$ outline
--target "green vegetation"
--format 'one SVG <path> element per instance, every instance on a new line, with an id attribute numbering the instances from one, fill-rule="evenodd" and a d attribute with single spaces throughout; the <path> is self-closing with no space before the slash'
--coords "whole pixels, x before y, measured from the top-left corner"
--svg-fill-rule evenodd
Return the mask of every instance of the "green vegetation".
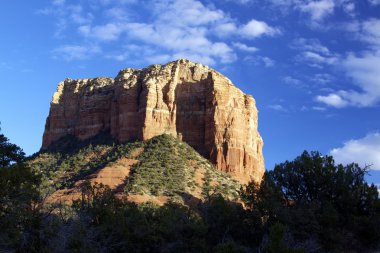
<path id="1" fill-rule="evenodd" d="M 371 249 L 379 249 L 380 229 L 380 202 L 377 188 L 373 185 L 368 185 L 363 178 L 367 170 L 361 168 L 356 164 L 345 166 L 335 164 L 332 156 L 323 156 L 317 152 L 305 152 L 293 161 L 283 163 L 276 166 L 273 171 L 266 172 L 261 185 L 249 184 L 243 192 L 242 197 L 247 205 L 257 216 L 265 218 L 264 227 L 270 230 L 276 225 L 277 235 L 280 227 L 287 229 L 283 232 L 284 238 L 281 242 L 284 247 L 296 246 L 308 252 L 367 252 Z M 278 237 L 274 242 L 280 246 Z"/>
<path id="2" fill-rule="evenodd" d="M 193 148 L 170 135 L 161 135 L 144 142 L 117 143 L 104 132 L 92 139 L 82 142 L 78 142 L 71 136 L 67 136 L 53 144 L 52 148 L 47 151 L 42 151 L 29 158 L 29 163 L 31 167 L 42 179 L 40 190 L 42 196 L 46 196 L 58 189 L 72 186 L 77 181 L 98 170 L 114 163 L 122 157 L 137 159 L 138 163 L 133 165 L 131 174 L 126 182 L 125 192 L 128 193 L 158 196 L 180 197 L 192 191 L 197 187 L 203 187 L 195 182 L 195 173 L 197 169 L 205 169 L 205 180 L 214 182 L 213 186 L 209 185 L 208 194 L 221 194 L 230 199 L 237 199 L 240 186 L 238 182 L 232 179 L 225 173 L 219 171 L 207 160 L 198 154 Z M 140 147 L 143 151 L 136 157 L 132 157 L 132 152 Z"/>
<path id="3" fill-rule="evenodd" d="M 205 173 L 204 178 L 206 182 L 216 182 L 215 186 L 209 185 L 207 191 L 213 194 L 221 194 L 226 197 L 234 199 L 238 197 L 239 183 L 232 179 L 226 174 L 216 170 L 211 163 L 201 156 L 191 147 L 187 144 L 178 140 L 172 136 L 164 134 L 153 138 L 143 144 L 144 151 L 137 157 L 138 163 L 133 166 L 131 175 L 128 179 L 125 191 L 131 193 L 145 194 L 157 196 L 163 195 L 168 196 L 180 196 L 186 192 L 188 193 L 194 190 L 196 186 L 200 187 L 195 180 L 195 176 L 196 170 L 204 169 Z"/>
<path id="4" fill-rule="evenodd" d="M 81 179 L 97 170 L 110 164 L 123 157 L 130 157 L 131 151 L 141 146 L 141 142 L 128 143 L 124 144 L 118 144 L 110 137 L 104 133 L 103 133 L 90 140 L 83 142 L 78 142 L 70 136 L 65 137 L 57 142 L 47 151 L 42 151 L 29 158 L 29 164 L 34 171 L 41 176 L 42 180 L 40 187 L 41 194 L 45 196 L 60 188 L 72 186 L 76 181 Z"/>
<path id="5" fill-rule="evenodd" d="M 196 158 L 195 152 L 189 146 L 182 143 L 178 143 L 173 137 L 166 135 L 162 135 L 148 141 L 144 146 L 144 152 L 140 154 L 137 158 L 140 162 L 133 167 L 132 172 L 127 183 L 126 190 L 127 192 L 144 194 L 159 195 L 164 195 L 171 196 L 176 193 L 184 192 L 188 186 L 187 183 L 193 183 L 193 177 L 195 168 L 190 166 L 187 163 L 188 160 Z"/>
<path id="6" fill-rule="evenodd" d="M 40 180 L 27 165 L 24 161 L 25 159 L 24 154 L 18 146 L 11 144 L 7 138 L 2 134 L 0 134 L 0 228 L 0 251 L 10 251 L 16 248 L 20 250 L 35 249 L 39 248 L 39 236 L 38 229 L 40 225 L 41 217 L 38 204 L 40 200 L 37 188 Z"/>
<path id="7" fill-rule="evenodd" d="M 267 252 L 271 253 L 332 252 L 378 252 L 380 248 L 380 203 L 377 188 L 363 181 L 366 170 L 354 164 L 346 166 L 336 165 L 331 156 L 322 156 L 317 152 L 305 152 L 292 161 L 287 161 L 266 172 L 260 185 L 252 183 L 240 188 L 240 198 L 244 205 L 234 201 L 239 185 L 225 174 L 219 171 L 187 145 L 167 135 L 159 136 L 149 141 L 123 144 L 99 142 L 73 144 L 72 140 L 65 139 L 63 146 L 56 145 L 55 150 L 41 152 L 26 160 L 21 149 L 8 141 L 4 135 L 0 135 L 0 251 L 9 252 L 226 252 Z M 54 209 L 43 205 L 43 198 L 49 191 L 69 185 L 98 169 L 116 162 L 123 157 L 136 158 L 139 162 L 132 167 L 132 173 L 126 184 L 127 193 L 139 193 L 170 196 L 170 201 L 162 206 L 147 203 L 138 205 L 116 197 L 109 187 L 99 184 L 82 186 L 82 198 L 74 202 L 72 206 L 59 206 Z M 178 197 L 189 195 L 196 189 L 200 190 L 204 200 L 195 206 L 178 201 Z M 202 184 L 194 178 L 202 174 Z M 143 150 L 140 154 L 135 153 L 136 148 Z"/>
<path id="8" fill-rule="evenodd" d="M 150 203 L 137 205 L 133 203 L 123 202 L 115 198 L 110 189 L 102 185 L 88 186 L 85 191 L 85 198 L 75 203 L 72 208 L 72 215 L 61 219 L 57 216 L 53 216 L 45 226 L 52 227 L 50 238 L 46 241 L 45 248 L 53 252 L 58 249 L 68 252 L 203 252 L 244 252 L 248 249 L 245 245 L 250 244 L 249 224 L 246 224 L 245 213 L 240 206 L 230 204 L 221 197 L 214 198 L 210 203 L 202 205 L 199 210 L 177 203 L 168 203 L 161 207 Z"/>

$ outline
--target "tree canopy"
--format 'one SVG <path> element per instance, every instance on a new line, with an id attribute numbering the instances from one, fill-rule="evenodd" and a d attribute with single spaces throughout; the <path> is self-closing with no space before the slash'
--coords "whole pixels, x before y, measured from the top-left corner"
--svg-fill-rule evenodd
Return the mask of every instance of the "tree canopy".
<path id="1" fill-rule="evenodd" d="M 370 185 L 363 179 L 368 170 L 355 164 L 346 165 L 336 164 L 332 156 L 323 156 L 317 152 L 305 152 L 292 161 L 287 161 L 278 165 L 271 171 L 267 171 L 260 185 L 252 183 L 244 190 L 242 196 L 249 208 L 254 212 L 258 212 L 260 217 L 265 217 L 265 225 L 269 227 L 282 224 L 288 228 L 288 234 L 293 236 L 295 241 L 309 241 L 311 251 L 313 244 L 321 245 L 327 250 L 336 250 L 340 251 L 356 249 L 360 251 L 364 245 L 376 247 L 380 239 L 380 221 L 379 217 L 380 211 L 380 205 L 378 191 L 375 185 Z"/>
<path id="2" fill-rule="evenodd" d="M 21 148 L 16 145 L 9 142 L 9 139 L 2 134 L 0 134 L 0 167 L 5 167 L 9 166 L 13 163 L 21 162 L 24 158 L 25 155 Z M 1 132 L 1 127 L 0 130 Z"/>
<path id="3" fill-rule="evenodd" d="M 37 188 L 39 184 L 39 179 L 24 162 L 25 158 L 24 153 L 21 148 L 14 144 L 10 143 L 8 139 L 2 134 L 0 134 L 0 228 L 0 249 L 10 250 L 12 249 L 25 250 L 27 249 L 32 250 L 39 240 L 35 238 L 38 237 L 39 218 L 39 214 L 35 208 L 35 204 L 39 201 L 39 194 Z"/>

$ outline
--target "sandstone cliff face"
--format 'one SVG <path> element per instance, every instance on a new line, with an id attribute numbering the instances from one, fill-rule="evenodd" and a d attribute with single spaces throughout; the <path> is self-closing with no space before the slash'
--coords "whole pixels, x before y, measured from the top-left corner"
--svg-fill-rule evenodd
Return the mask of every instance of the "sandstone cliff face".
<path id="1" fill-rule="evenodd" d="M 258 114 L 253 97 L 245 94 L 233 85 L 231 81 L 216 71 L 206 66 L 182 59 L 163 65 L 153 65 L 144 69 L 127 69 L 120 71 L 115 79 L 109 78 L 82 79 L 76 80 L 67 79 L 59 84 L 52 101 L 49 115 L 47 119 L 43 140 L 42 148 L 47 149 L 51 143 L 66 135 L 71 134 L 82 140 L 92 137 L 102 131 L 110 131 L 113 136 L 121 142 L 138 139 L 145 140 L 164 133 L 171 134 L 178 137 L 192 146 L 205 157 L 210 159 L 221 170 L 230 174 L 241 182 L 246 183 L 251 180 L 260 181 L 264 172 L 264 163 L 262 153 L 263 142 L 257 130 L 258 122 Z"/>

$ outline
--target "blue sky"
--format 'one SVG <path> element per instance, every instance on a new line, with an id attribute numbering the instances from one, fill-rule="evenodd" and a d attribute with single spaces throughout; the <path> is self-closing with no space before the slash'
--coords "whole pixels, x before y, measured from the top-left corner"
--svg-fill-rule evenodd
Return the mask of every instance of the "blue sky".
<path id="1" fill-rule="evenodd" d="M 338 162 L 346 163 L 356 161 L 362 166 L 371 164 L 373 169 L 371 181 L 380 182 L 380 0 L 184 0 L 166 0 L 148 1 L 126 0 L 66 0 L 36 1 L 6 0 L 0 2 L 2 12 L 0 26 L 1 39 L 0 46 L 0 117 L 2 132 L 31 155 L 40 148 L 45 121 L 48 114 L 49 103 L 58 83 L 65 78 L 83 78 L 101 76 L 115 76 L 119 70 L 128 67 L 141 68 L 153 63 L 165 63 L 178 58 L 186 58 L 209 65 L 230 78 L 236 86 L 255 97 L 259 111 L 259 128 L 264 140 L 264 153 L 267 170 L 273 168 L 274 164 L 294 158 L 304 150 L 317 150 L 325 154 L 332 154 Z"/>

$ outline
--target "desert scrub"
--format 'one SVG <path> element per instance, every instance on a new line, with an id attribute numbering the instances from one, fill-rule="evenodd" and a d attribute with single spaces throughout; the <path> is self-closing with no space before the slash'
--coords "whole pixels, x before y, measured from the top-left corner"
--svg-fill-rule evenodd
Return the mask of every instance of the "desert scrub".
<path id="1" fill-rule="evenodd" d="M 98 170 L 116 163 L 122 158 L 137 159 L 139 162 L 132 166 L 130 175 L 126 182 L 125 193 L 145 194 L 158 196 L 162 195 L 172 197 L 178 196 L 195 191 L 197 187 L 203 187 L 195 183 L 195 170 L 204 168 L 207 173 L 207 178 L 213 183 L 209 190 L 212 194 L 222 194 L 230 199 L 234 199 L 240 186 L 225 173 L 219 171 L 206 159 L 199 154 L 189 145 L 169 135 L 161 135 L 144 142 L 139 141 L 126 143 L 109 143 L 99 142 L 88 140 L 85 144 L 80 142 L 76 145 L 66 136 L 63 141 L 63 148 L 56 144 L 54 150 L 42 151 L 30 158 L 29 162 L 34 171 L 41 176 L 42 180 L 39 191 L 45 196 L 59 189 L 73 186 L 75 182 L 82 179 Z M 140 148 L 144 151 L 139 154 L 134 151 Z"/>
<path id="2" fill-rule="evenodd" d="M 42 181 L 40 187 L 40 191 L 43 195 L 47 195 L 52 192 L 60 188 L 72 186 L 76 181 L 82 179 L 97 170 L 105 167 L 123 157 L 130 158 L 130 155 L 133 150 L 142 146 L 142 142 L 138 142 L 121 144 L 117 144 L 113 143 L 109 144 L 104 144 L 104 140 L 100 142 L 96 139 L 102 139 L 96 136 L 94 141 L 89 140 L 84 143 L 80 142 L 76 145 L 73 140 L 66 136 L 62 141 L 64 143 L 60 147 L 58 143 L 54 144 L 53 149 L 51 150 L 42 151 L 29 158 L 29 163 L 32 168 L 37 174 L 41 175 Z"/>
<path id="3" fill-rule="evenodd" d="M 190 168 L 187 163 L 189 153 L 184 150 L 185 145 L 181 143 L 173 137 L 168 135 L 162 135 L 155 137 L 145 143 L 144 150 L 137 158 L 140 161 L 132 167 L 132 172 L 127 181 L 126 188 L 127 192 L 143 194 L 173 196 L 185 191 L 187 187 L 187 182 L 191 181 L 192 178 Z"/>

